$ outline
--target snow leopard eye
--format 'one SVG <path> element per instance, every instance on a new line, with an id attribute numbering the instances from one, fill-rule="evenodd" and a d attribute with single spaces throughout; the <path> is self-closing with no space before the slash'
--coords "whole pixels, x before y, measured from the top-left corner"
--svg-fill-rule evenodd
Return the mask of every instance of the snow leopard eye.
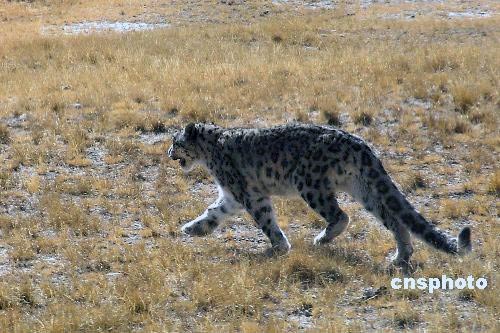
<path id="1" fill-rule="evenodd" d="M 172 141 L 172 146 L 173 144 L 174 148 L 181 147 L 183 142 L 184 141 L 185 141 L 184 137 L 182 132 L 179 132 L 174 135 Z"/>

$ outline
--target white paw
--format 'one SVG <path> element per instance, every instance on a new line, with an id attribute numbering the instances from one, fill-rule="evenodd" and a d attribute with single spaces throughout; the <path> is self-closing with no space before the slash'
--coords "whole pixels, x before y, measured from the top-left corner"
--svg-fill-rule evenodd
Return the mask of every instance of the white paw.
<path id="1" fill-rule="evenodd" d="M 201 236 L 205 235 L 209 233 L 209 230 L 205 230 L 208 228 L 204 228 L 204 225 L 196 221 L 192 221 L 187 223 L 182 226 L 181 231 L 186 234 L 193 236 Z"/>
<path id="2" fill-rule="evenodd" d="M 182 232 L 187 234 L 191 234 L 193 222 L 189 222 L 185 224 L 181 227 L 181 230 Z"/>
<path id="3" fill-rule="evenodd" d="M 266 256 L 284 255 L 288 253 L 290 251 L 291 247 L 291 246 L 288 241 L 275 245 L 265 251 Z"/>
<path id="4" fill-rule="evenodd" d="M 314 238 L 313 245 L 315 246 L 319 246 L 327 243 L 330 241 L 325 239 L 325 229 L 323 229 L 320 234 L 319 234 Z"/>
<path id="5" fill-rule="evenodd" d="M 278 247 L 279 251 L 286 253 L 290 251 L 291 247 L 291 244 L 289 243 L 287 239 L 284 239 L 287 241 L 283 243 Z"/>

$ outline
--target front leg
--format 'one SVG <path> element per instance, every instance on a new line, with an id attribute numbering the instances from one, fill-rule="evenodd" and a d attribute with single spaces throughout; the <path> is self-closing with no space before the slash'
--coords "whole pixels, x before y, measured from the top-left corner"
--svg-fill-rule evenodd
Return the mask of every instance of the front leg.
<path id="1" fill-rule="evenodd" d="M 224 218 L 235 214 L 241 207 L 234 199 L 221 191 L 218 199 L 206 209 L 204 213 L 192 221 L 187 223 L 182 226 L 182 232 L 186 233 L 193 236 L 203 236 L 213 232 Z"/>
<path id="2" fill-rule="evenodd" d="M 283 253 L 287 253 L 291 247 L 288 240 L 276 222 L 276 219 L 272 205 L 271 199 L 268 197 L 261 197 L 253 199 L 247 198 L 245 201 L 245 205 L 247 210 L 271 242 L 273 252 Z"/>

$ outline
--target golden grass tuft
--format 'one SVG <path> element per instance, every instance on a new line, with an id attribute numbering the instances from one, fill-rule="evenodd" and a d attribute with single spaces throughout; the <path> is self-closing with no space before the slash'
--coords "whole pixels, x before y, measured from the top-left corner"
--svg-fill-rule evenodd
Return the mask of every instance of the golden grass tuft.
<path id="1" fill-rule="evenodd" d="M 353 120 L 355 124 L 359 124 L 364 126 L 368 126 L 371 125 L 374 119 L 375 112 L 373 109 L 367 108 L 366 109 L 362 109 L 354 111 L 353 114 Z"/>
<path id="2" fill-rule="evenodd" d="M 31 238 L 30 234 L 24 231 L 17 231 L 17 230 L 11 233 L 9 241 L 13 249 L 11 256 L 14 261 L 26 261 L 34 259 L 36 255 L 35 247 Z"/>
<path id="3" fill-rule="evenodd" d="M 500 170 L 496 170 L 491 177 L 488 186 L 488 192 L 494 194 L 496 194 L 498 197 L 500 194 Z"/>
<path id="4" fill-rule="evenodd" d="M 42 205 L 46 214 L 48 223 L 57 230 L 62 230 L 68 228 L 77 235 L 87 236 L 99 231 L 99 221 L 96 219 L 90 216 L 79 206 L 70 202 L 65 202 L 58 194 L 47 194 L 42 199 Z"/>
<path id="5" fill-rule="evenodd" d="M 0 124 L 0 144 L 8 144 L 10 141 L 10 132 L 6 125 L 2 124 Z"/>
<path id="6" fill-rule="evenodd" d="M 476 87 L 471 84 L 457 84 L 452 88 L 451 92 L 457 111 L 463 113 L 467 113 L 471 108 L 471 107 L 475 105 L 479 99 L 478 91 Z"/>
<path id="7" fill-rule="evenodd" d="M 324 120 L 328 125 L 335 126 L 339 127 L 341 124 L 340 118 L 338 113 L 334 111 L 322 111 L 321 114 Z"/>
<path id="8" fill-rule="evenodd" d="M 0 282 L 0 310 L 3 311 L 7 310 L 14 307 L 15 305 L 15 300 L 13 299 L 12 290 L 12 282 L 10 281 L 4 281 Z"/>
<path id="9" fill-rule="evenodd" d="M 394 315 L 393 321 L 395 328 L 400 329 L 412 329 L 417 325 L 420 320 L 420 316 L 416 310 L 407 302 L 404 301 L 399 304 L 397 309 L 395 310 Z"/>
<path id="10" fill-rule="evenodd" d="M 0 171 L 0 189 L 5 190 L 9 190 L 15 187 L 18 182 L 18 181 L 14 176 L 11 171 Z"/>
<path id="11" fill-rule="evenodd" d="M 25 184 L 26 188 L 27 189 L 29 193 L 35 193 L 39 191 L 41 186 L 41 180 L 39 176 L 37 175 L 35 175 L 27 180 Z"/>
<path id="12" fill-rule="evenodd" d="M 414 191 L 418 189 L 422 189 L 427 187 L 428 186 L 428 182 L 424 175 L 420 172 L 408 172 L 404 179 L 403 180 L 399 182 L 402 187 L 404 190 L 409 192 Z"/>

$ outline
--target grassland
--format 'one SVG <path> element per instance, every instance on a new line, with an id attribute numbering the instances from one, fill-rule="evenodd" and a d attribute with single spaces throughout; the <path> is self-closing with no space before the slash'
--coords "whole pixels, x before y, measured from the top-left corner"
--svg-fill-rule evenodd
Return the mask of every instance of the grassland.
<path id="1" fill-rule="evenodd" d="M 274 332 L 302 330 L 339 332 L 420 330 L 494 332 L 499 330 L 500 183 L 499 150 L 500 7 L 494 2 L 482 3 L 490 17 L 450 18 L 445 13 L 470 11 L 469 3 L 391 3 L 380 5 L 339 4 L 334 10 L 317 10 L 258 1 L 171 2 L 118 1 L 64 1 L 3 2 L 0 6 L 0 332 L 147 331 L 209 331 Z M 275 200 L 280 224 L 291 240 L 293 251 L 285 257 L 265 258 L 266 240 L 247 215 L 231 220 L 210 238 L 190 238 L 179 234 L 180 225 L 198 215 L 216 194 L 209 176 L 200 169 L 187 176 L 165 154 L 173 130 L 191 121 L 212 121 L 224 126 L 265 126 L 293 121 L 332 124 L 362 136 L 379 151 L 385 165 L 411 201 L 429 220 L 454 233 L 468 223 L 473 227 L 474 254 L 460 259 L 441 254 L 416 241 L 415 277 L 484 275 L 489 283 L 487 290 L 424 292 L 390 290 L 390 279 L 401 274 L 384 270 L 386 257 L 396 247 L 390 234 L 348 197 L 341 195 L 339 200 L 353 221 L 347 232 L 330 246 L 318 250 L 309 245 L 324 223 L 298 200 Z M 81 20 L 165 21 L 172 25 L 167 29 L 124 34 L 108 33 L 81 35 L 41 34 L 42 28 Z"/>

